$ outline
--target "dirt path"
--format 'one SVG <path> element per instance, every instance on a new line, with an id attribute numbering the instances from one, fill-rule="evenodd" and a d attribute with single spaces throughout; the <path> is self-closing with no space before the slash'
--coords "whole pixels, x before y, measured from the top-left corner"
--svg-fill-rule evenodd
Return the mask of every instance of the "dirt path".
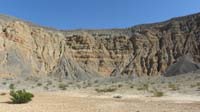
<path id="1" fill-rule="evenodd" d="M 200 112 L 200 102 L 198 101 L 180 100 L 180 102 L 177 98 L 176 100 L 172 100 L 172 98 L 168 100 L 164 98 L 141 97 L 127 97 L 120 99 L 115 99 L 108 95 L 104 96 L 93 95 L 89 95 L 78 93 L 72 93 L 74 92 L 67 93 L 55 92 L 49 93 L 46 92 L 42 93 L 34 93 L 35 97 L 34 97 L 33 101 L 27 104 L 21 104 L 19 105 L 6 103 L 9 101 L 9 95 L 4 96 L 0 96 L 0 112 Z"/>

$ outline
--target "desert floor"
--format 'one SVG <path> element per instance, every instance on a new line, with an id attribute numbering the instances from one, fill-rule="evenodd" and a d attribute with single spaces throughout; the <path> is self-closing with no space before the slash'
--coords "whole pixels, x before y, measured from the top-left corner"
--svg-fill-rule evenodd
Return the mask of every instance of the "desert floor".
<path id="1" fill-rule="evenodd" d="M 34 96 L 33 101 L 32 101 L 26 104 L 13 104 L 9 103 L 10 101 L 10 97 L 8 93 L 4 96 L 0 95 L 0 112 L 200 112 L 200 97 L 196 96 L 197 97 L 178 94 L 180 95 L 157 97 L 130 95 L 124 94 L 123 93 L 122 98 L 117 99 L 112 97 L 116 95 L 115 93 L 104 94 L 92 93 L 81 91 L 68 91 L 64 92 L 34 92 L 35 98 Z"/>

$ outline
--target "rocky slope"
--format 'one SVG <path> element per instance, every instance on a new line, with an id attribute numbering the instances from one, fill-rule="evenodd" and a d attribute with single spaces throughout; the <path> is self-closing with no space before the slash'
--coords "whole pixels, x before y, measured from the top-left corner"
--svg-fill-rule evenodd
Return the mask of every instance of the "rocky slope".
<path id="1" fill-rule="evenodd" d="M 43 27 L 40 27 L 14 18 L 1 15 L 0 18 L 0 77 L 13 77 L 44 76 L 54 76 L 61 79 L 82 80 L 93 77 L 104 76 L 104 77 L 122 75 L 132 75 L 136 76 L 148 75 L 150 76 L 163 74 L 169 66 L 173 64 L 178 58 L 187 54 L 191 55 L 195 62 L 200 62 L 200 13 L 183 17 L 175 18 L 165 22 L 153 24 L 141 25 L 125 29 L 97 30 L 87 30 L 65 31 L 61 31 Z"/>

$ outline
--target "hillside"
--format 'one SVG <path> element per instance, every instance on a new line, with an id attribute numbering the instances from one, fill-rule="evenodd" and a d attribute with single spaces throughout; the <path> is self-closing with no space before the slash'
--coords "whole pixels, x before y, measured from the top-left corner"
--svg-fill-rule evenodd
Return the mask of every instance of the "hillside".
<path id="1" fill-rule="evenodd" d="M 124 29 L 96 30 L 85 30 L 63 31 L 56 30 L 49 28 L 42 27 L 17 19 L 7 16 L 0 15 L 0 77 L 21 77 L 38 76 L 36 77 L 45 76 L 51 76 L 62 79 L 77 80 L 82 80 L 89 79 L 93 77 L 104 77 L 124 75 L 133 76 L 151 76 L 164 74 L 169 66 L 176 62 L 179 58 L 186 55 L 190 55 L 193 63 L 198 63 L 200 60 L 200 14 L 194 14 L 188 16 L 175 18 L 165 22 L 137 26 Z"/>

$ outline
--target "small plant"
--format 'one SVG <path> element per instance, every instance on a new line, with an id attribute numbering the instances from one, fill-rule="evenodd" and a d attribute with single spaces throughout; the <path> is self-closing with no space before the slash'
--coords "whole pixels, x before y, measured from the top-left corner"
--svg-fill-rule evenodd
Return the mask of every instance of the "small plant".
<path id="1" fill-rule="evenodd" d="M 140 91 L 145 89 L 141 87 L 138 87 L 137 90 Z"/>
<path id="2" fill-rule="evenodd" d="M 8 83 L 4 82 L 1 84 L 5 85 Z"/>
<path id="3" fill-rule="evenodd" d="M 131 85 L 130 88 L 134 88 L 134 85 Z"/>
<path id="4" fill-rule="evenodd" d="M 154 87 L 153 91 L 150 92 L 152 92 L 154 97 L 161 97 L 165 94 L 163 92 L 159 91 L 155 88 Z"/>
<path id="5" fill-rule="evenodd" d="M 15 90 L 14 84 L 10 84 L 9 87 L 9 89 L 13 90 L 14 88 Z"/>
<path id="6" fill-rule="evenodd" d="M 32 100 L 32 99 L 34 96 L 32 93 L 28 92 L 25 91 L 27 90 L 16 90 L 18 91 L 11 90 L 10 92 L 10 96 L 12 96 L 11 100 L 12 100 L 13 103 L 18 104 L 27 103 Z"/>
<path id="7" fill-rule="evenodd" d="M 200 87 L 200 82 L 195 83 L 197 84 L 191 84 L 190 87 L 192 88 L 196 87 Z"/>
<path id="8" fill-rule="evenodd" d="M 124 86 L 122 84 L 118 84 L 118 88 L 120 88 Z"/>
<path id="9" fill-rule="evenodd" d="M 190 87 L 193 88 L 197 86 L 195 84 L 191 84 Z"/>
<path id="10" fill-rule="evenodd" d="M 148 84 L 144 84 L 143 86 L 144 90 L 148 91 L 149 89 L 149 85 Z"/>
<path id="11" fill-rule="evenodd" d="M 136 89 L 140 91 L 142 91 L 140 90 L 149 91 L 149 85 L 147 84 L 142 84 L 141 86 Z"/>
<path id="12" fill-rule="evenodd" d="M 47 81 L 47 85 L 46 83 L 47 86 L 52 85 L 52 81 Z"/>
<path id="13" fill-rule="evenodd" d="M 42 86 L 42 84 L 41 83 L 37 83 L 37 86 Z"/>
<path id="14" fill-rule="evenodd" d="M 67 90 L 65 89 L 69 86 L 68 85 L 61 83 L 60 85 L 59 83 L 59 88 L 62 90 Z"/>
<path id="15" fill-rule="evenodd" d="M 116 95 L 112 97 L 118 99 L 122 98 L 122 96 L 120 95 Z"/>
<path id="16" fill-rule="evenodd" d="M 168 86 L 172 91 L 174 91 L 179 90 L 178 86 L 177 86 L 174 84 L 169 83 Z"/>
<path id="17" fill-rule="evenodd" d="M 117 90 L 116 88 L 96 88 L 95 91 L 99 93 L 106 92 L 113 92 Z"/>
<path id="18" fill-rule="evenodd" d="M 196 82 L 198 83 L 195 85 L 200 86 L 200 82 Z"/>

